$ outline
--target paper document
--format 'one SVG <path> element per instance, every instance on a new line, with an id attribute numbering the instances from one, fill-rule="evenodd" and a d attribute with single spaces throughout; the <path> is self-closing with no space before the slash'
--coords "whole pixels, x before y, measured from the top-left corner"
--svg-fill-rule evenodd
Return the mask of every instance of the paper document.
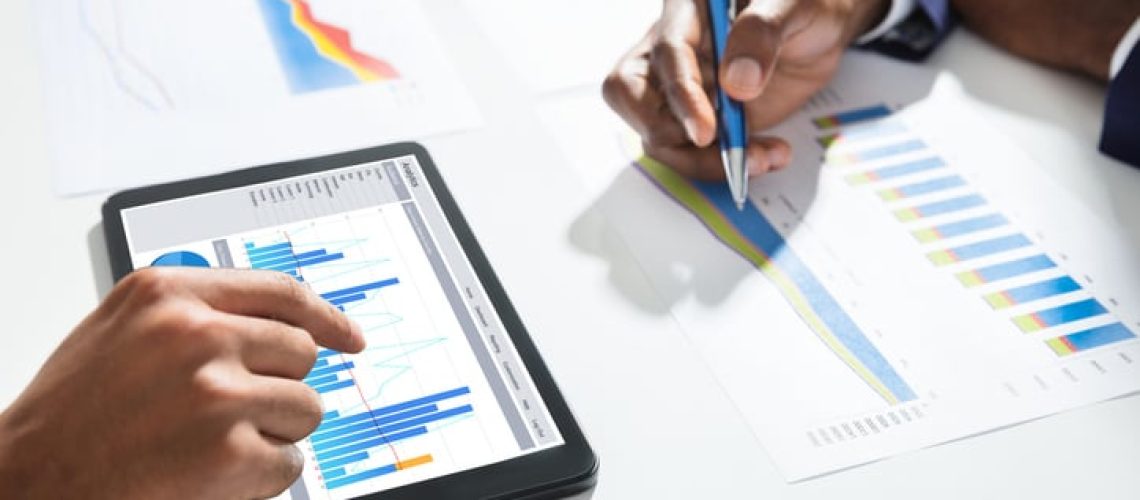
<path id="1" fill-rule="evenodd" d="M 605 76 L 625 53 L 643 36 L 660 14 L 661 2 L 656 0 L 584 0 L 566 3 L 556 3 L 519 0 L 465 0 L 467 10 L 522 79 L 538 94 L 583 86 L 600 86 Z"/>
<path id="2" fill-rule="evenodd" d="M 629 167 L 627 140 L 609 118 L 583 119 L 584 103 L 552 104 L 545 113 L 568 155 L 585 150 L 610 152 L 571 160 L 600 192 L 598 202 L 620 231 L 673 314 L 788 480 L 800 480 L 1140 390 L 1140 266 L 1129 244 L 1044 175 L 1029 159 L 969 114 L 966 98 L 953 79 L 869 55 L 849 54 L 833 86 L 771 133 L 788 139 L 796 150 L 794 164 L 784 171 L 753 179 L 747 208 L 738 212 L 724 183 L 693 183 L 647 157 Z M 606 155 L 609 169 L 589 164 Z"/>
<path id="3" fill-rule="evenodd" d="M 42 0 L 35 2 L 57 193 L 67 195 L 152 183 L 363 147 L 477 126 L 480 121 L 477 110 L 453 71 L 418 4 L 411 0 L 268 0 L 184 2 L 133 2 L 121 0 Z"/>

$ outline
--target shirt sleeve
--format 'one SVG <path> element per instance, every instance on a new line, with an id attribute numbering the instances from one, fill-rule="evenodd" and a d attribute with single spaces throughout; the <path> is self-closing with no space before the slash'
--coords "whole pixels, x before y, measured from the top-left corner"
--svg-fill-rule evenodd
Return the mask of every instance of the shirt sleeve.
<path id="1" fill-rule="evenodd" d="M 1140 166 L 1140 42 L 1140 19 L 1137 19 L 1114 53 L 1110 70 L 1112 77 L 1109 85 L 1106 103 L 1105 116 L 1100 145 L 1101 151 L 1107 155 L 1135 166 Z"/>
<path id="2" fill-rule="evenodd" d="M 912 61 L 923 61 L 941 42 L 954 26 L 954 20 L 948 0 L 893 0 L 885 20 L 858 40 L 860 46 L 897 58 Z"/>

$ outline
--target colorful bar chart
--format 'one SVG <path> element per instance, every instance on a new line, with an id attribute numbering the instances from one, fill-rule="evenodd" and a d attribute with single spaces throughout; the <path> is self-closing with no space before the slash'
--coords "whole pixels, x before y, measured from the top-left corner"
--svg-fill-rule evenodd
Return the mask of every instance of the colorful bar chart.
<path id="1" fill-rule="evenodd" d="M 321 423 L 309 439 L 326 486 L 330 490 L 388 474 L 434 462 L 430 453 L 375 466 L 375 457 L 391 457 L 393 444 L 430 433 L 429 425 L 471 413 L 475 410 L 469 403 L 441 409 L 440 404 L 471 393 L 469 387 L 460 387 L 427 396 L 345 416 L 336 411 L 326 413 Z"/>
<path id="2" fill-rule="evenodd" d="M 1135 338 L 1134 334 L 1121 323 L 1115 323 L 1108 325 L 1102 326 L 1047 340 L 1046 344 L 1059 356 L 1065 356 L 1118 342 Z"/>
<path id="3" fill-rule="evenodd" d="M 883 189 L 878 192 L 881 199 L 885 201 L 893 201 L 925 195 L 960 187 L 965 186 L 965 180 L 956 175 L 951 175 L 930 180 L 906 185 L 894 188 Z"/>
<path id="4" fill-rule="evenodd" d="M 891 405 L 916 399 L 916 394 L 832 295 L 787 245 L 784 239 L 759 210 L 749 201 L 743 210 L 738 210 L 730 194 L 721 183 L 691 181 L 680 176 L 668 167 L 648 157 L 643 157 L 638 163 L 641 171 L 660 188 L 688 209 L 719 238 L 732 249 L 754 265 L 774 284 L 806 324 L 829 349 L 874 391 Z"/>
<path id="5" fill-rule="evenodd" d="M 983 296 L 987 303 L 995 309 L 1002 309 L 1055 296 L 1074 292 L 1082 288 L 1075 280 L 1068 276 L 1063 276 L 999 292 L 991 293 Z"/>
<path id="6" fill-rule="evenodd" d="M 912 235 L 921 243 L 928 243 L 944 239 L 967 235 L 977 232 L 1005 226 L 1008 222 L 1006 218 L 998 213 L 981 216 L 912 231 Z"/>
<path id="7" fill-rule="evenodd" d="M 892 111 L 884 105 L 874 105 L 831 115 L 819 117 L 813 120 L 813 124 L 820 129 L 824 129 L 850 125 L 884 118 L 891 115 Z"/>
<path id="8" fill-rule="evenodd" d="M 987 203 L 981 195 L 971 194 L 940 201 L 917 206 L 900 209 L 894 212 L 896 218 L 901 221 L 906 222 L 924 218 L 937 216 L 978 207 Z"/>
<path id="9" fill-rule="evenodd" d="M 292 242 L 277 243 L 259 248 L 252 243 L 247 242 L 244 247 L 253 269 L 276 271 L 283 272 L 292 276 L 303 279 L 301 275 L 301 268 L 344 259 L 344 253 L 330 253 L 323 249 L 299 253 L 295 252 Z"/>
<path id="10" fill-rule="evenodd" d="M 1064 324 L 1090 318 L 1104 314 L 1108 312 L 1096 299 L 1088 299 L 1040 311 L 1014 317 L 1013 322 L 1024 332 L 1029 333 Z"/>
<path id="11" fill-rule="evenodd" d="M 1056 264 L 1047 255 L 1035 255 L 988 266 L 975 270 L 959 273 L 956 277 L 965 287 L 973 287 L 1017 277 L 1032 273 L 1055 268 Z"/>
<path id="12" fill-rule="evenodd" d="M 913 160 L 860 173 L 849 175 L 846 179 L 849 184 L 854 185 L 863 185 L 885 180 L 899 178 L 945 167 L 945 163 L 941 158 L 935 157 Z"/>

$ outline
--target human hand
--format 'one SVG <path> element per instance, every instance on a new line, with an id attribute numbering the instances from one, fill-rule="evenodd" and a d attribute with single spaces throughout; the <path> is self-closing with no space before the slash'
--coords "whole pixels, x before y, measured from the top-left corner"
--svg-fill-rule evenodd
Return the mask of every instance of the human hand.
<path id="1" fill-rule="evenodd" d="M 0 491 L 18 498 L 246 498 L 274 496 L 288 487 L 301 471 L 304 459 L 292 443 L 306 437 L 319 423 L 323 412 L 318 394 L 300 381 L 314 366 L 318 344 L 341 351 L 358 352 L 365 346 L 362 332 L 345 315 L 285 274 L 253 271 L 150 268 L 134 272 L 119 283 L 101 305 L 78 326 L 49 359 L 22 395 L 0 417 Z"/>
<path id="2" fill-rule="evenodd" d="M 1140 3 L 1135 0 L 1105 0 L 1090 2 L 1082 0 L 953 0 L 952 4 L 967 26 L 1003 48 L 1017 55 L 1043 63 L 1078 72 L 1103 80 L 1108 80 L 1110 62 L 1113 53 L 1128 29 L 1140 14 Z"/>
<path id="3" fill-rule="evenodd" d="M 632 50 L 621 59 L 602 87 L 607 103 L 641 135 L 647 154 L 677 169 L 681 174 L 700 179 L 723 179 L 725 175 L 716 142 L 717 120 L 712 97 L 717 79 L 728 95 L 744 104 L 750 138 L 745 160 L 752 176 L 786 166 L 792 157 L 789 144 L 780 138 L 762 136 L 762 131 L 789 116 L 830 80 L 847 45 L 886 14 L 887 0 L 751 0 L 739 13 L 732 27 L 718 74 L 714 79 L 712 41 L 708 28 L 706 0 L 665 0 L 662 16 Z"/>

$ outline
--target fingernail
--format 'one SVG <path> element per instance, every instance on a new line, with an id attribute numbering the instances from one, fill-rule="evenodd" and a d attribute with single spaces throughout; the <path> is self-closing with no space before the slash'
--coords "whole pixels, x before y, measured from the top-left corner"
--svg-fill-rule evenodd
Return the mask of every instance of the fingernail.
<path id="1" fill-rule="evenodd" d="M 356 321 L 350 319 L 351 330 L 351 334 L 354 340 L 354 343 L 358 345 L 362 348 L 366 345 L 366 342 L 362 328 Z"/>
<path id="2" fill-rule="evenodd" d="M 699 144 L 698 138 L 697 136 L 698 132 L 698 128 L 695 117 L 686 117 L 682 119 L 682 124 L 684 128 L 689 140 L 695 144 Z"/>
<path id="3" fill-rule="evenodd" d="M 730 62 L 726 74 L 726 85 L 742 92 L 755 92 L 759 90 L 761 77 L 761 68 L 758 62 L 749 58 L 742 57 L 737 58 Z"/>

